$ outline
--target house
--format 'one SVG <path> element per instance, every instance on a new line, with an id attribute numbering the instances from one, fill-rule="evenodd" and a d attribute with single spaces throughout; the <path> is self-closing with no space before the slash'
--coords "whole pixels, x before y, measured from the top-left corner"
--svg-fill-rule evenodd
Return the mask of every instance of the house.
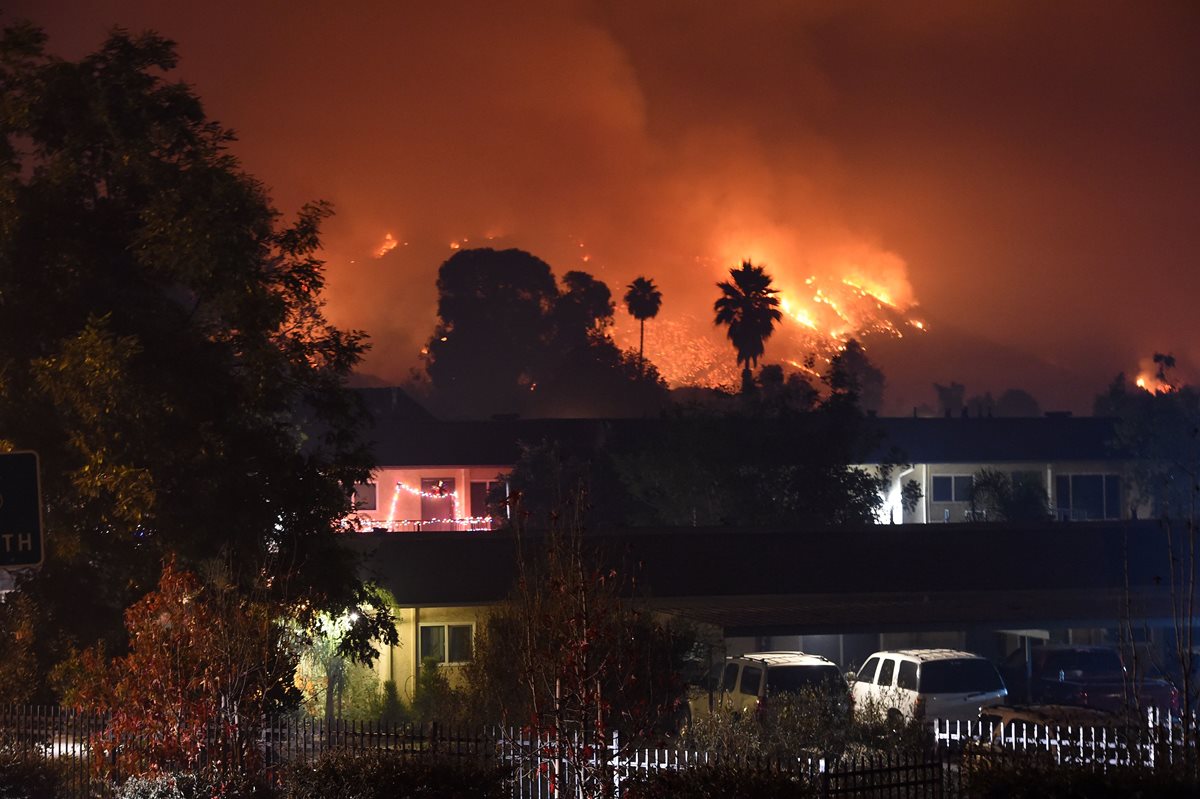
<path id="1" fill-rule="evenodd" d="M 1123 587 L 1126 537 L 1134 529 L 1139 541 L 1134 600 L 1148 628 L 1163 629 L 1171 612 L 1163 600 L 1161 544 L 1150 525 L 1126 522 L 1143 515 L 1129 497 L 1130 459 L 1112 447 L 1114 420 L 1051 415 L 1037 418 L 869 418 L 876 444 L 864 470 L 894 463 L 879 520 L 887 526 L 814 530 L 681 529 L 608 531 L 604 536 L 640 552 L 648 570 L 643 581 L 658 612 L 690 618 L 718 632 L 730 649 L 801 648 L 827 655 L 846 667 L 879 647 L 938 645 L 1002 654 L 1025 639 L 1059 637 L 1092 643 L 1117 628 L 1130 595 Z M 508 594 L 515 576 L 513 538 L 488 511 L 489 499 L 506 496 L 506 478 L 525 447 L 551 441 L 565 452 L 584 453 L 646 439 L 665 425 L 678 424 L 683 434 L 704 435 L 722 420 L 537 420 L 437 421 L 400 403 L 397 410 L 384 392 L 372 434 L 379 470 L 357 492 L 360 534 L 347 539 L 368 555 L 369 569 L 396 596 L 401 644 L 386 650 L 378 666 L 380 678 L 394 680 L 403 695 L 411 693 L 421 661 L 428 658 L 452 671 L 468 657 L 488 610 Z M 985 468 L 1033 481 L 1042 487 L 1053 514 L 1037 524 L 977 524 L 966 493 Z M 803 420 L 770 428 L 769 447 L 754 455 L 772 463 L 804 456 Z M 905 511 L 898 499 L 907 480 L 915 480 L 923 495 L 915 508 Z"/>
<path id="2" fill-rule="evenodd" d="M 972 508 L 970 496 L 974 480 L 983 470 L 999 471 L 1011 479 L 1038 485 L 1044 490 L 1049 512 L 1058 521 L 1119 520 L 1147 516 L 1145 509 L 1138 506 L 1131 490 L 1131 457 L 1113 446 L 1116 420 L 1108 418 L 1074 417 L 1060 413 L 1034 418 L 884 418 L 877 420 L 883 439 L 876 451 L 875 463 L 898 459 L 907 466 L 892 472 L 879 522 L 920 523 L 986 521 L 982 511 Z M 901 487 L 909 479 L 921 487 L 921 501 L 910 511 L 901 506 Z"/>
<path id="3" fill-rule="evenodd" d="M 748 424 L 767 429 L 760 439 L 770 443 L 753 454 L 769 463 L 787 464 L 791 458 L 804 458 L 809 445 L 804 420 L 742 422 L 681 419 L 554 419 L 526 420 L 510 418 L 481 421 L 438 421 L 401 403 L 402 412 L 387 404 L 385 392 L 371 398 L 377 419 L 372 434 L 378 468 L 371 481 L 355 488 L 359 529 L 398 532 L 490 530 L 503 525 L 504 519 L 493 519 L 488 509 L 507 496 L 506 478 L 524 446 L 553 441 L 567 451 L 585 453 L 611 445 L 647 439 L 666 425 L 674 425 L 681 435 L 730 434 L 735 426 Z M 881 523 L 937 523 L 987 520 L 985 510 L 973 509 L 969 497 L 976 476 L 987 469 L 1042 488 L 1049 506 L 1046 511 L 1059 521 L 1115 520 L 1147 515 L 1131 498 L 1129 457 L 1113 448 L 1115 419 L 1050 414 L 1033 418 L 868 418 L 866 436 L 877 443 L 861 468 L 878 473 L 882 464 L 892 464 L 877 519 Z M 919 486 L 922 498 L 913 509 L 903 508 L 902 489 L 911 480 Z"/>
<path id="4" fill-rule="evenodd" d="M 1110 640 L 1110 632 L 1132 623 L 1147 640 L 1163 641 L 1173 622 L 1167 553 L 1182 546 L 1152 521 L 1047 523 L 1029 525 L 956 523 L 933 525 L 870 525 L 854 528 L 649 528 L 588 532 L 589 543 L 608 556 L 618 572 L 636 569 L 639 596 L 657 613 L 687 619 L 723 639 L 727 652 L 794 648 L 825 655 L 848 669 L 876 649 L 915 646 L 945 646 L 968 649 L 999 659 L 1029 640 L 1056 638 L 1084 644 Z M 518 538 L 508 530 L 481 536 L 470 533 L 367 534 L 348 537 L 349 545 L 366 555 L 370 575 L 395 596 L 401 645 L 386 648 L 377 667 L 381 678 L 394 680 L 402 693 L 411 692 L 421 661 L 431 657 L 451 672 L 469 658 L 473 640 L 490 609 L 509 595 L 519 570 Z M 526 532 L 520 551 L 536 552 L 541 536 Z"/>

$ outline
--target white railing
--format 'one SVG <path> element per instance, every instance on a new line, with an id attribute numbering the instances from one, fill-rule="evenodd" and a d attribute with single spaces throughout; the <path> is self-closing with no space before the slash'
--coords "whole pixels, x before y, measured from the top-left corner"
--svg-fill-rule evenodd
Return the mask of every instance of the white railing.
<path id="1" fill-rule="evenodd" d="M 1143 723 L 1104 727 L 1081 725 L 1062 725 L 1012 721 L 1001 723 L 978 721 L 953 721 L 937 720 L 933 722 L 935 743 L 940 747 L 960 747 L 970 744 L 1008 752 L 1047 753 L 1058 763 L 1114 765 L 1142 765 L 1153 769 L 1160 761 L 1173 762 L 1186 745 L 1195 749 L 1198 729 L 1195 715 L 1188 724 L 1176 714 L 1151 708 L 1145 714 Z"/>

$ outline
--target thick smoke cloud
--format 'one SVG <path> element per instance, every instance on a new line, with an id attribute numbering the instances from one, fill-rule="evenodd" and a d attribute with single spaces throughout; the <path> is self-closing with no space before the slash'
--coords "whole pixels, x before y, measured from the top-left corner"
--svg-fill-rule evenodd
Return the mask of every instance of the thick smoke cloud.
<path id="1" fill-rule="evenodd" d="M 244 3 L 172 4 L 111 0 L 86 4 L 41 0 L 7 9 L 48 26 L 52 48 L 72 58 L 94 48 L 111 24 L 160 30 L 180 42 L 182 77 L 195 84 L 212 114 L 240 131 L 237 151 L 286 212 L 317 196 L 334 201 L 339 214 L 327 229 L 331 317 L 371 333 L 375 345 L 366 369 L 385 380 L 403 379 L 433 325 L 434 271 L 451 249 L 495 241 L 532 250 L 562 271 L 585 268 L 618 289 L 639 273 L 653 277 L 665 293 L 661 321 L 708 331 L 715 281 L 743 257 L 765 262 L 789 297 L 806 298 L 806 278 L 837 285 L 844 277 L 917 311 L 938 337 L 998 341 L 1010 355 L 1000 359 L 924 342 L 919 358 L 901 346 L 881 345 L 893 409 L 932 399 L 929 383 L 959 379 L 974 393 L 1022 385 L 1050 406 L 1088 407 L 1088 394 L 1153 350 L 1173 350 L 1183 364 L 1200 362 L 1191 316 L 1200 281 L 1193 267 L 1200 233 L 1193 220 L 1199 202 L 1200 16 L 1193 4 L 751 2 L 730 4 L 654 2 L 398 3 Z M 783 334 L 768 345 L 767 359 L 795 358 L 793 338 Z M 389 231 L 401 244 L 381 259 L 370 255 Z"/>

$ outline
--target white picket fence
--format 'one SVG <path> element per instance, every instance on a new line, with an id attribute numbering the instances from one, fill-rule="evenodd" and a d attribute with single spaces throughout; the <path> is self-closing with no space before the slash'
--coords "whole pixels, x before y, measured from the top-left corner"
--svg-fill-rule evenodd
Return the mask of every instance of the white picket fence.
<path id="1" fill-rule="evenodd" d="M 1187 722 L 1177 714 L 1151 709 L 1146 712 L 1141 723 L 1107 727 L 1010 722 L 1002 725 L 983 721 L 953 721 L 937 720 L 933 722 L 935 743 L 940 747 L 960 748 L 966 745 L 981 746 L 1004 752 L 1047 753 L 1058 763 L 1124 766 L 1137 765 L 1153 768 L 1161 764 L 1172 763 L 1183 754 L 1185 746 L 1196 747 L 1198 727 L 1195 715 Z"/>
<path id="2" fill-rule="evenodd" d="M 590 749 L 580 748 L 578 742 L 561 737 L 502 737 L 498 744 L 500 760 L 514 766 L 514 799 L 580 799 L 591 796 L 623 796 L 623 782 L 633 777 L 725 763 L 789 774 L 816 787 L 821 796 L 868 796 L 943 797 L 950 753 L 943 757 L 883 753 L 831 764 L 822 758 L 764 756 L 745 758 L 722 756 L 712 752 L 667 748 L 623 747 L 618 733 L 613 732 L 609 743 Z"/>

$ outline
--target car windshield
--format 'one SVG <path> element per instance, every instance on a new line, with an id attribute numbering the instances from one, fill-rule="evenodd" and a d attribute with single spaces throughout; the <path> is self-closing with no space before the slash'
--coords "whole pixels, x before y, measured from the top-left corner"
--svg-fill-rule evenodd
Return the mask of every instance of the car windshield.
<path id="1" fill-rule="evenodd" d="M 789 666 L 770 666 L 767 673 L 767 684 L 768 692 L 794 692 L 813 687 L 826 689 L 844 687 L 844 681 L 838 667 L 831 665 Z"/>
<path id="2" fill-rule="evenodd" d="M 1123 669 L 1119 654 L 1114 650 L 1104 650 L 1066 650 L 1047 652 L 1044 663 L 1044 670 L 1051 672 L 1063 671 L 1067 673 L 1090 674 L 1107 674 L 1120 673 Z"/>
<path id="3" fill-rule="evenodd" d="M 969 693 L 997 691 L 1004 688 L 1003 682 L 994 666 L 986 660 L 976 658 L 939 660 L 923 663 L 920 669 L 920 692 L 927 694 L 952 693 Z"/>

